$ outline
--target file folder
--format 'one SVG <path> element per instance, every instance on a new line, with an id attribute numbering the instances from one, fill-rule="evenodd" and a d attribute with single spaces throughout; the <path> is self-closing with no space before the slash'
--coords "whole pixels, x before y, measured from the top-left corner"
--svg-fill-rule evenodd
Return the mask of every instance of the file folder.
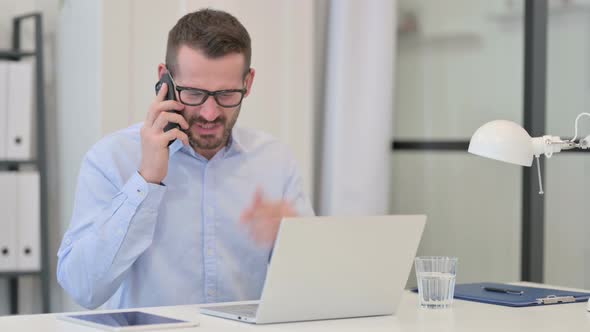
<path id="1" fill-rule="evenodd" d="M 8 106 L 8 62 L 4 61 L 0 61 L 0 160 L 6 159 L 7 122 Z"/>
<path id="2" fill-rule="evenodd" d="M 6 135 L 6 159 L 13 160 L 31 160 L 33 157 L 33 140 L 32 136 L 33 116 L 33 61 L 15 61 L 8 64 L 8 84 L 7 113 L 7 130 L 2 134 Z"/>
<path id="3" fill-rule="evenodd" d="M 17 265 L 17 239 L 18 235 L 17 231 L 16 210 L 16 197 L 15 193 L 17 189 L 16 172 L 0 172 L 0 272 L 16 271 Z"/>
<path id="4" fill-rule="evenodd" d="M 36 171 L 22 171 L 17 173 L 17 219 L 18 224 L 17 231 L 18 235 L 17 258 L 17 271 L 39 271 L 41 267 L 40 224 L 40 184 L 39 173 Z"/>
<path id="5" fill-rule="evenodd" d="M 495 283 L 472 283 L 468 284 L 456 284 L 454 298 L 464 300 L 513 307 L 523 307 L 577 302 L 586 301 L 590 298 L 590 293 L 582 292 L 565 291 L 556 289 L 533 287 L 529 287 Z M 491 291 L 485 289 L 495 289 Z"/>

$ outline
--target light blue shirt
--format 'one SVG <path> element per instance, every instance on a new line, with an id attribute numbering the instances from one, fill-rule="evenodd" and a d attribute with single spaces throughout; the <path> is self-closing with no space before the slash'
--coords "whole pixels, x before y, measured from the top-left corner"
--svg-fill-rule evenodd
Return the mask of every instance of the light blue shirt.
<path id="1" fill-rule="evenodd" d="M 239 220 L 244 209 L 250 206 L 256 189 L 261 188 L 268 200 L 289 200 L 300 215 L 314 215 L 309 201 L 302 190 L 302 182 L 294 160 L 285 147 L 269 136 L 260 132 L 235 127 L 229 144 L 208 160 L 177 140 L 171 145 L 168 174 L 161 185 L 147 183 L 138 172 L 141 157 L 140 124 L 112 134 L 99 141 L 85 156 L 80 171 L 72 219 L 58 252 L 57 278 L 62 287 L 81 305 L 87 308 L 95 308 L 106 302 L 106 308 L 121 308 L 174 305 L 259 299 L 266 273 L 271 248 L 257 245 Z"/>

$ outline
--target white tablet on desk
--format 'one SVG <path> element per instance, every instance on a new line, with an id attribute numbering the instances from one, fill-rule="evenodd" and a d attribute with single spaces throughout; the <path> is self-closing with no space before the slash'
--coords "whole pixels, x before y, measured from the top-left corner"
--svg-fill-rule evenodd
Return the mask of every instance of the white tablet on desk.
<path id="1" fill-rule="evenodd" d="M 62 315 L 56 316 L 60 319 L 66 320 L 71 322 L 98 328 L 110 331 L 136 331 L 160 329 L 165 329 L 191 327 L 199 326 L 199 322 L 186 321 L 157 315 L 139 311 L 130 311 L 126 312 L 99 313 L 87 314 L 82 314 Z"/>

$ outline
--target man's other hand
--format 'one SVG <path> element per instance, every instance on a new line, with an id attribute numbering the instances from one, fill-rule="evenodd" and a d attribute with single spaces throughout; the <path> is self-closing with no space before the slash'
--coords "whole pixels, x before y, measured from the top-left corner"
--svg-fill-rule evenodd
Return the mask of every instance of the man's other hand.
<path id="1" fill-rule="evenodd" d="M 250 234 L 257 243 L 264 246 L 271 246 L 274 244 L 282 218 L 287 217 L 293 217 L 297 215 L 294 209 L 290 203 L 284 200 L 274 201 L 270 201 L 265 199 L 261 190 L 259 188 L 254 195 L 253 201 L 250 207 L 246 209 L 242 212 L 240 222 L 248 228 Z"/>

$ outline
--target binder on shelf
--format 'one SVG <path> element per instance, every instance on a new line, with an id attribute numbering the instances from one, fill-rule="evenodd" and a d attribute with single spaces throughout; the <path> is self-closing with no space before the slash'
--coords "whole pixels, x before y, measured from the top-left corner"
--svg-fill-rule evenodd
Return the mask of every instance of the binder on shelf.
<path id="1" fill-rule="evenodd" d="M 34 102 L 33 85 L 33 61 L 14 61 L 8 63 L 8 80 L 7 119 L 6 123 L 7 129 L 4 133 L 6 144 L 6 159 L 11 160 L 29 160 L 33 159 L 33 111 Z"/>
<path id="2" fill-rule="evenodd" d="M 18 224 L 17 231 L 18 235 L 17 246 L 17 271 L 39 271 L 41 267 L 40 222 L 40 180 L 38 171 L 22 171 L 16 172 L 17 192 L 17 214 L 16 220 Z"/>
<path id="3" fill-rule="evenodd" d="M 17 184 L 15 172 L 0 172 L 0 272 L 14 272 L 17 268 L 17 240 L 18 236 L 17 225 L 17 216 L 15 207 L 17 199 L 15 193 L 17 189 Z"/>
<path id="4" fill-rule="evenodd" d="M 6 159 L 7 122 L 8 106 L 8 66 L 9 62 L 5 61 L 0 61 L 0 160 Z"/>
<path id="5" fill-rule="evenodd" d="M 473 283 L 469 284 L 456 284 L 454 298 L 459 299 L 484 303 L 513 307 L 524 307 L 542 305 L 546 305 L 587 301 L 590 297 L 590 293 L 582 292 L 567 291 L 547 288 L 522 286 L 496 283 Z"/>
<path id="6" fill-rule="evenodd" d="M 40 57 L 43 53 L 43 34 L 42 15 L 39 11 L 12 17 L 12 37 L 14 46 L 22 45 L 25 36 L 34 41 L 34 49 L 23 52 L 16 46 L 11 49 L 0 51 L 0 70 L 4 69 L 0 79 L 0 161 L 7 160 L 12 163 L 0 163 L 9 166 L 13 165 L 22 171 L 25 164 L 36 169 L 38 173 L 32 177 L 43 178 L 47 169 L 45 151 L 37 145 L 37 131 L 44 125 L 36 115 L 46 110 L 43 97 L 44 91 L 42 84 L 37 88 L 37 83 L 42 83 L 43 64 Z M 37 194 L 24 200 L 29 208 L 25 209 L 17 201 L 18 194 L 17 189 L 19 181 L 17 172 L 12 172 L 13 183 L 4 186 L 0 180 L 0 227 L 10 212 L 16 215 L 17 206 L 25 216 L 32 211 L 38 214 L 28 219 L 35 219 L 36 223 L 31 223 L 26 227 L 15 221 L 10 237 L 15 245 L 15 253 L 19 252 L 19 243 L 31 242 L 28 256 L 25 252 L 27 248 L 23 248 L 24 258 L 18 262 L 18 256 L 15 257 L 9 271 L 4 269 L 0 249 L 0 275 L 10 272 L 16 276 L 30 272 L 41 272 L 47 266 L 44 255 L 40 255 L 41 246 L 49 235 L 39 231 L 45 216 L 40 213 L 39 207 L 47 202 L 46 191 L 41 192 L 39 179 L 36 182 Z M 48 273 L 40 273 L 43 312 L 48 312 L 50 308 L 50 279 Z M 19 299 L 19 287 L 10 287 L 10 296 Z M 0 228 L 0 244 L 7 236 L 5 230 Z M 29 236 L 20 240 L 18 233 L 25 234 L 30 231 Z M 11 312 L 18 313 L 18 308 L 11 304 Z M 7 187 L 11 188 L 7 198 L 3 189 Z M 24 176 L 23 183 L 29 183 Z M 23 23 L 28 29 L 22 29 Z M 25 190 L 30 186 L 25 184 Z M 11 93 L 18 94 L 11 97 Z"/>

